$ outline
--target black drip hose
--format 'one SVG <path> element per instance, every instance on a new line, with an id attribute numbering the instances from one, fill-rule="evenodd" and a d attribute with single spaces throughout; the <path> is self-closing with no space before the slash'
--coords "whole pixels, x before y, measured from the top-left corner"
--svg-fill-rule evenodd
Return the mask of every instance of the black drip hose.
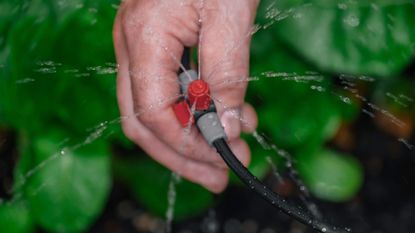
<path id="1" fill-rule="evenodd" d="M 290 203 L 282 197 L 271 190 L 246 169 L 240 161 L 238 160 L 229 147 L 224 138 L 214 140 L 212 144 L 225 162 L 241 180 L 243 182 L 254 191 L 256 192 L 272 205 L 293 218 L 302 223 L 309 226 L 318 231 L 324 233 L 344 233 L 347 231 L 331 226 L 327 225 L 317 219 L 307 210 L 305 210 Z M 190 70 L 190 48 L 185 47 L 182 55 L 181 62 L 186 70 Z"/>
<path id="2" fill-rule="evenodd" d="M 254 191 L 258 193 L 261 196 L 267 201 L 288 215 L 292 217 L 302 223 L 309 226 L 318 231 L 324 233 L 334 233 L 347 232 L 340 229 L 335 229 L 337 227 L 329 226 L 321 222 L 317 219 L 311 214 L 307 211 L 292 204 L 279 195 L 272 191 L 260 181 L 251 173 L 250 173 L 236 157 L 233 153 L 224 139 L 218 139 L 213 142 L 213 145 L 222 158 L 226 163 L 241 180 Z"/>
<path id="3" fill-rule="evenodd" d="M 189 70 L 191 69 L 190 64 L 190 48 L 188 47 L 184 47 L 183 56 L 182 54 L 181 62 L 185 69 L 185 70 Z M 182 72 L 184 72 L 183 70 Z M 181 73 L 180 71 L 179 73 Z"/>

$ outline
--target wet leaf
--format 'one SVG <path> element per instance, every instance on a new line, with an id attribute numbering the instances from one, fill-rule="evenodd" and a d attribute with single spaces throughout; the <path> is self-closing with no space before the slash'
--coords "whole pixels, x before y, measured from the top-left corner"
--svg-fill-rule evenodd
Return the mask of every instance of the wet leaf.
<path id="1" fill-rule="evenodd" d="M 31 214 L 37 223 L 49 231 L 60 232 L 80 232 L 86 230 L 102 210 L 110 187 L 110 173 L 108 149 L 105 144 L 98 142 L 84 146 L 74 151 L 61 149 L 59 145 L 63 138 L 62 133 L 48 132 L 37 138 L 33 139 L 33 155 L 36 159 L 38 164 L 28 182 L 25 188 L 25 195 L 30 205 Z"/>
<path id="2" fill-rule="evenodd" d="M 344 1 L 336 2 L 320 0 L 313 0 L 309 1 L 281 1 L 273 7 L 282 12 L 290 12 L 287 18 L 275 24 L 276 33 L 299 54 L 322 70 L 338 73 L 365 74 L 385 77 L 398 73 L 411 62 L 415 51 L 415 17 L 414 13 L 415 7 L 412 2 L 379 1 Z"/>
<path id="3" fill-rule="evenodd" d="M 274 139 L 277 144 L 283 147 L 295 148 L 311 143 L 319 146 L 334 135 L 344 115 L 341 108 L 350 108 L 354 103 L 347 104 L 341 101 L 339 97 L 335 92 L 330 77 L 315 70 L 313 66 L 305 62 L 290 51 L 285 43 L 273 34 L 260 31 L 253 38 L 252 52 L 253 58 L 252 66 L 253 76 L 260 75 L 260 80 L 251 82 L 248 91 L 248 99 L 255 107 L 258 113 L 259 121 L 259 129 Z M 356 111 L 350 114 L 356 115 Z"/>
<path id="4" fill-rule="evenodd" d="M 114 60 L 111 31 L 112 20 L 115 13 L 115 9 L 107 7 L 99 10 L 82 9 L 68 12 L 57 22 L 53 21 L 53 16 L 46 14 L 45 19 L 40 21 L 29 13 L 19 18 L 7 35 L 8 49 L 4 51 L 8 54 L 5 66 L 7 68 L 0 70 L 5 74 L 1 81 L 2 92 L 0 107 L 1 120 L 10 125 L 34 132 L 39 131 L 51 122 L 59 122 L 79 134 L 103 121 L 118 117 L 118 111 L 115 99 L 115 77 L 116 67 Z M 15 105 L 19 105 L 19 111 L 16 111 Z M 78 33 L 67 33 L 74 30 Z M 26 120 L 29 115 L 31 120 Z M 95 24 L 98 20 L 101 24 Z M 121 130 L 117 130 L 119 136 Z M 79 34 L 85 35 L 80 38 Z M 101 38 L 98 42 L 96 38 Z"/>
<path id="5" fill-rule="evenodd" d="M 3 72 L 4 76 L 1 79 L 1 86 L 2 90 L 1 94 L 3 113 L 6 122 L 16 128 L 35 129 L 40 131 L 41 123 L 48 120 L 52 109 L 56 109 L 54 105 L 57 93 L 57 89 L 50 86 L 55 84 L 50 73 L 41 75 L 39 71 L 50 71 L 53 69 L 45 70 L 50 67 L 38 67 L 33 61 L 40 60 L 44 60 L 45 56 L 50 52 L 51 48 L 45 45 L 51 44 L 54 38 L 53 27 L 50 21 L 45 21 L 39 24 L 34 17 L 26 17 L 17 22 L 9 32 L 7 54 L 8 52 L 7 60 Z M 26 80 L 37 81 L 35 86 L 26 83 Z M 29 116 L 31 121 L 26 120 Z M 19 106 L 18 111 L 15 106 Z"/>
<path id="6" fill-rule="evenodd" d="M 261 94 L 268 95 L 274 95 L 271 101 L 264 101 L 261 107 L 257 108 L 259 119 L 259 128 L 271 136 L 280 145 L 286 147 L 295 147 L 303 144 L 312 142 L 321 143 L 333 136 L 337 129 L 341 121 L 342 117 L 340 109 L 344 104 L 337 100 L 336 97 L 326 91 L 320 92 L 312 89 L 310 86 L 314 85 L 285 81 L 274 81 L 274 83 L 268 85 L 273 88 L 269 92 L 265 93 L 266 89 L 259 85 L 266 85 L 258 83 L 259 87 L 257 91 L 262 90 Z M 315 84 L 320 88 L 327 90 L 330 88 L 327 84 Z"/>

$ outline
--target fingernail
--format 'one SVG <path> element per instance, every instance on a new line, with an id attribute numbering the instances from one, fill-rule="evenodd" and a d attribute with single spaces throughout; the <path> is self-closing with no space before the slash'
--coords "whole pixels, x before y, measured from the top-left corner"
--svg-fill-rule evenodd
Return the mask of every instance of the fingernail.
<path id="1" fill-rule="evenodd" d="M 224 127 L 225 131 L 226 134 L 229 140 L 239 138 L 241 130 L 241 126 L 239 118 L 240 112 L 237 110 L 227 110 L 222 114 L 221 118 L 221 122 Z"/>

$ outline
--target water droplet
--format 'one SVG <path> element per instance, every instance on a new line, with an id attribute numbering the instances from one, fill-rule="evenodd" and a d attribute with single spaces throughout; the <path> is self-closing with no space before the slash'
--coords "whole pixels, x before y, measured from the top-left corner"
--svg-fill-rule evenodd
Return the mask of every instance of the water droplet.
<path id="1" fill-rule="evenodd" d="M 346 16 L 343 20 L 343 22 L 349 26 L 354 27 L 355 27 L 359 26 L 360 22 L 359 18 L 357 16 L 353 14 L 350 14 Z"/>
<path id="2" fill-rule="evenodd" d="M 339 3 L 338 6 L 338 8 L 342 10 L 346 10 L 348 8 L 347 5 L 348 4 L 343 3 Z"/>
<path id="3" fill-rule="evenodd" d="M 326 232 L 328 230 L 324 227 L 320 230 L 322 230 L 322 232 Z"/>
<path id="4" fill-rule="evenodd" d="M 325 89 L 324 88 L 320 86 L 313 85 L 312 84 L 311 89 L 314 90 L 321 92 L 325 91 Z"/>
<path id="5" fill-rule="evenodd" d="M 341 97 L 341 100 L 345 103 L 350 104 L 351 102 L 350 98 L 346 97 Z"/>
<path id="6" fill-rule="evenodd" d="M 18 84 L 22 84 L 32 82 L 36 81 L 34 80 L 36 79 L 28 78 L 23 78 L 25 79 L 20 79 L 15 82 Z"/>
<path id="7" fill-rule="evenodd" d="M 303 15 L 300 13 L 295 13 L 293 16 L 294 19 L 297 19 L 302 18 Z"/>

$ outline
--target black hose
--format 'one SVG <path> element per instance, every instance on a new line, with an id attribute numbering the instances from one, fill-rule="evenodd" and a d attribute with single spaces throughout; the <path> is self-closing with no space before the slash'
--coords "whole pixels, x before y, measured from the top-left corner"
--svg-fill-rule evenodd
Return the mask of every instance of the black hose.
<path id="1" fill-rule="evenodd" d="M 185 69 L 185 70 L 189 70 L 191 69 L 190 64 L 191 59 L 190 56 L 191 56 L 190 53 L 190 48 L 188 47 L 184 47 L 183 53 L 181 58 L 181 62 Z M 178 73 L 184 72 L 185 71 L 182 71 Z"/>
<path id="2" fill-rule="evenodd" d="M 327 225 L 321 222 L 312 215 L 308 211 L 298 207 L 290 203 L 285 199 L 279 195 L 272 191 L 260 181 L 251 173 L 250 173 L 236 157 L 233 153 L 224 139 L 218 139 L 213 142 L 213 145 L 222 158 L 226 163 L 233 171 L 244 183 L 261 196 L 267 201 L 280 210 L 290 216 L 302 223 L 309 226 L 318 231 L 324 233 L 334 233 L 347 232 L 344 230 L 338 229 L 335 227 Z"/>
<path id="3" fill-rule="evenodd" d="M 330 226 L 323 223 L 316 218 L 307 210 L 305 210 L 290 203 L 282 197 L 272 191 L 247 170 L 243 165 L 236 157 L 231 150 L 224 139 L 217 139 L 212 144 L 225 162 L 242 181 L 253 190 L 256 192 L 272 205 L 300 222 L 311 227 L 316 230 L 323 233 L 342 233 L 347 231 L 335 228 L 337 227 Z M 190 70 L 190 48 L 185 47 L 182 55 L 181 62 L 186 70 Z"/>

